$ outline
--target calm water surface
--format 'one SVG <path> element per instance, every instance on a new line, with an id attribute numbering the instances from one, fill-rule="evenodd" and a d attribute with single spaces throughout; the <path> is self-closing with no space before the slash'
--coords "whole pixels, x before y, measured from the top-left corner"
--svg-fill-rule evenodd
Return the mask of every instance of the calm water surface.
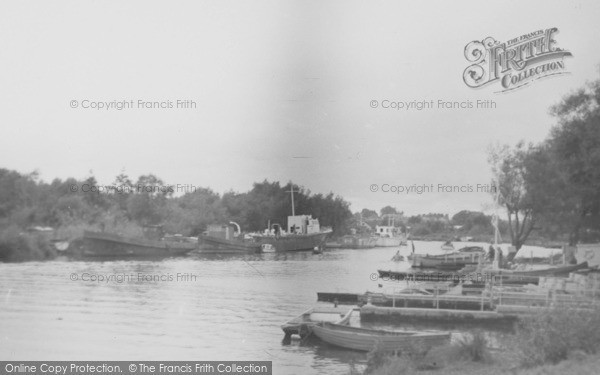
<path id="1" fill-rule="evenodd" d="M 186 257 L 153 261 L 126 260 L 104 261 L 75 261 L 63 260 L 0 265 L 0 360 L 273 360 L 274 374 L 348 374 L 350 362 L 365 364 L 366 354 L 339 350 L 320 343 L 299 344 L 298 340 L 283 346 L 280 325 L 315 304 L 317 291 L 359 292 L 388 290 L 398 286 L 371 280 L 371 274 L 380 269 L 407 270 L 409 263 L 394 263 L 389 260 L 399 248 L 377 248 L 364 250 L 331 249 L 320 255 L 310 253 L 270 254 L 243 256 L 205 256 L 194 254 Z M 414 242 L 418 253 L 440 253 L 440 242 Z M 97 275 L 114 278 L 109 281 L 85 281 Z M 177 281 L 177 274 L 194 274 L 197 278 Z M 411 246 L 400 248 L 401 254 L 409 255 Z M 541 249 L 527 248 L 526 252 L 544 253 Z M 140 274 L 151 280 L 137 280 Z M 361 324 L 355 318 L 352 324 Z"/>

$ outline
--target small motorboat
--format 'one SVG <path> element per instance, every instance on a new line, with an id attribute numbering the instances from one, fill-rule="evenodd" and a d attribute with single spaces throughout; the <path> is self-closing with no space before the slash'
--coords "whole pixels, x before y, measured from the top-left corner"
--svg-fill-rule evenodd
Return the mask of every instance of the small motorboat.
<path id="1" fill-rule="evenodd" d="M 284 323 L 281 327 L 287 337 L 291 337 L 291 335 L 295 334 L 301 337 L 307 336 L 310 332 L 309 328 L 313 325 L 324 322 L 330 322 L 342 325 L 348 324 L 353 310 L 353 308 L 349 309 L 345 307 L 316 306 L 307 310 L 298 316 Z"/>
<path id="2" fill-rule="evenodd" d="M 276 251 L 275 247 L 271 244 L 262 244 L 261 247 L 261 252 L 266 253 L 273 253 Z"/>

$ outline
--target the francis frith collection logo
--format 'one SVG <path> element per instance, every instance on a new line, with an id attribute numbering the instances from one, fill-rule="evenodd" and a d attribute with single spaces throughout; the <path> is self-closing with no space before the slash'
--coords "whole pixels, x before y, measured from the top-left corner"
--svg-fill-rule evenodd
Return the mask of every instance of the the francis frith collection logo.
<path id="1" fill-rule="evenodd" d="M 490 36 L 480 41 L 473 41 L 466 45 L 464 52 L 466 59 L 473 64 L 466 68 L 463 74 L 463 78 L 466 85 L 472 88 L 478 88 L 498 81 L 501 87 L 501 92 L 512 90 L 529 84 L 538 79 L 568 73 L 565 69 L 564 58 L 573 55 L 568 51 L 557 47 L 554 37 L 558 30 L 557 28 L 550 28 L 543 30 L 538 30 L 501 43 Z"/>

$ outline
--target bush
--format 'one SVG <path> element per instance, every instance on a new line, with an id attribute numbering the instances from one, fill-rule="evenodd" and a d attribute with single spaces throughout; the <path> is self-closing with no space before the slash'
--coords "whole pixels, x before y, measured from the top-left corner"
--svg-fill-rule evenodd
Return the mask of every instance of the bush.
<path id="1" fill-rule="evenodd" d="M 477 331 L 471 336 L 467 336 L 460 339 L 455 343 L 441 346 L 429 347 L 418 345 L 414 345 L 408 350 L 402 353 L 398 356 L 393 356 L 388 353 L 382 352 L 376 348 L 368 354 L 367 368 L 364 374 L 383 375 L 412 374 L 417 371 L 442 369 L 454 363 L 466 361 L 487 363 L 491 362 L 491 356 L 488 347 L 488 342 L 482 331 Z"/>
<path id="2" fill-rule="evenodd" d="M 521 365 L 528 367 L 548 363 L 556 363 L 568 358 L 576 353 L 595 354 L 600 346 L 600 309 L 596 307 L 591 309 L 579 309 L 563 307 L 548 308 L 541 313 L 523 319 L 517 327 L 517 331 L 511 346 L 520 361 Z"/>
<path id="3" fill-rule="evenodd" d="M 421 343 L 416 343 L 403 352 L 399 352 L 394 354 L 381 350 L 377 343 L 374 347 L 367 355 L 367 367 L 364 374 L 391 375 L 410 373 L 416 369 L 417 369 L 419 361 L 426 356 L 430 348 L 420 344 Z"/>
<path id="4" fill-rule="evenodd" d="M 56 250 L 51 247 L 44 233 L 30 233 L 21 231 L 16 225 L 11 225 L 0 232 L 0 261 L 12 262 L 17 261 L 42 260 L 52 258 L 56 256 Z"/>
<path id="5" fill-rule="evenodd" d="M 488 343 L 486 338 L 482 331 L 477 331 L 470 337 L 463 337 L 458 340 L 457 345 L 459 349 L 459 355 L 463 358 L 475 362 L 487 362 L 490 358 L 490 354 L 488 348 Z"/>

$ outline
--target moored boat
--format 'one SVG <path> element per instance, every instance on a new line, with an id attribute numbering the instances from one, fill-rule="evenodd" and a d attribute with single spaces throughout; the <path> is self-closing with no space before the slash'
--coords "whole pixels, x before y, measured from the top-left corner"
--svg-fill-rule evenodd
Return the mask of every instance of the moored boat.
<path id="1" fill-rule="evenodd" d="M 451 241 L 448 241 L 441 245 L 441 249 L 445 251 L 452 251 L 454 250 L 454 246 Z"/>
<path id="2" fill-rule="evenodd" d="M 117 234 L 101 232 L 84 231 L 81 247 L 73 250 L 73 255 L 88 257 L 168 257 L 182 255 L 198 248 L 197 240 L 189 242 L 183 238 L 179 240 L 166 240 L 162 239 L 158 240 L 122 236 Z"/>
<path id="3" fill-rule="evenodd" d="M 321 229 L 319 220 L 314 218 L 310 215 L 295 215 L 294 200 L 294 190 L 292 185 L 291 192 L 292 216 L 287 217 L 287 232 L 284 232 L 279 224 L 269 225 L 265 233 L 253 235 L 254 239 L 261 245 L 264 252 L 271 250 L 277 252 L 311 250 L 324 247 L 328 236 L 332 233 L 332 229 Z"/>
<path id="4" fill-rule="evenodd" d="M 443 255 L 439 256 L 424 255 L 416 254 L 412 256 L 412 268 L 435 268 L 449 271 L 452 270 L 458 270 L 468 265 L 478 264 L 478 255 L 465 253 L 464 256 L 454 256 L 450 255 L 446 256 Z"/>
<path id="5" fill-rule="evenodd" d="M 204 235 L 199 238 L 202 242 L 202 250 L 205 251 L 215 250 L 216 252 L 223 253 L 256 253 L 261 252 L 261 244 L 257 243 L 252 240 L 228 240 Z"/>
<path id="6" fill-rule="evenodd" d="M 343 325 L 348 323 L 351 317 L 353 309 L 337 307 L 332 307 L 318 306 L 307 310 L 298 316 L 284 323 L 281 327 L 287 337 L 296 334 L 302 336 L 304 336 L 309 333 L 308 327 L 321 322 L 331 322 Z"/>
<path id="7" fill-rule="evenodd" d="M 354 234 L 352 235 L 347 235 L 340 238 L 338 242 L 342 248 L 353 249 L 361 249 L 374 248 L 376 244 L 377 238 L 363 235 Z"/>
<path id="8" fill-rule="evenodd" d="M 518 271 L 510 271 L 502 270 L 502 275 L 507 274 L 509 275 L 520 276 L 568 276 L 569 273 L 579 270 L 588 268 L 589 267 L 587 262 L 583 262 L 575 265 L 565 266 L 560 266 L 541 269 Z"/>
<path id="9" fill-rule="evenodd" d="M 465 253 L 485 253 L 485 250 L 480 246 L 467 246 L 458 250 L 458 252 Z"/>
<path id="10" fill-rule="evenodd" d="M 237 235 L 231 226 L 223 225 L 209 225 L 207 230 L 200 238 L 202 251 L 214 251 L 220 253 L 256 253 L 261 252 L 261 244 L 255 241 L 255 239 L 249 236 L 247 237 L 242 233 L 239 227 L 236 223 L 232 222 L 230 223 L 238 227 Z"/>
<path id="11" fill-rule="evenodd" d="M 377 247 L 397 247 L 402 245 L 406 245 L 407 240 L 406 235 L 399 233 L 399 228 L 392 226 L 376 226 L 375 231 L 375 235 L 376 240 L 375 245 Z"/>
<path id="12" fill-rule="evenodd" d="M 323 322 L 312 326 L 309 328 L 313 334 L 325 342 L 343 348 L 361 351 L 370 351 L 376 348 L 382 351 L 407 351 L 416 346 L 423 347 L 430 347 L 444 344 L 449 342 L 451 334 L 444 332 L 391 331 L 370 329 Z"/>
<path id="13" fill-rule="evenodd" d="M 319 230 L 316 232 L 294 232 L 285 234 L 283 233 L 253 235 L 256 242 L 260 244 L 266 253 L 268 248 L 276 252 L 313 250 L 315 248 L 323 247 L 327 238 L 332 232 L 331 230 Z M 318 227 L 318 220 L 306 215 L 300 215 L 302 216 L 288 217 L 288 221 L 292 218 L 303 218 L 314 223 L 315 220 L 317 229 Z M 313 223 L 313 228 L 316 226 Z"/>
<path id="14" fill-rule="evenodd" d="M 406 280 L 410 281 L 414 281 L 443 282 L 455 280 L 459 280 L 458 274 L 453 272 L 436 272 L 438 271 L 420 272 L 394 271 L 389 270 L 378 270 L 379 277 L 384 281 L 402 281 Z"/>

